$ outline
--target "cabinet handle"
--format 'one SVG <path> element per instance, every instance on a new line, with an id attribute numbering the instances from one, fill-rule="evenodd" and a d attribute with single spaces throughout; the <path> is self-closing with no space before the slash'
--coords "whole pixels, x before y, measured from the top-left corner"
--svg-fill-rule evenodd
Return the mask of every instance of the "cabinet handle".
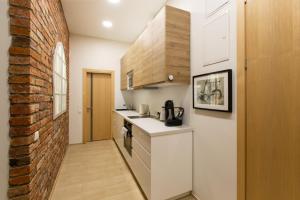
<path id="1" fill-rule="evenodd" d="M 172 75 L 168 75 L 168 77 L 169 81 L 173 81 L 174 80 L 174 76 Z"/>

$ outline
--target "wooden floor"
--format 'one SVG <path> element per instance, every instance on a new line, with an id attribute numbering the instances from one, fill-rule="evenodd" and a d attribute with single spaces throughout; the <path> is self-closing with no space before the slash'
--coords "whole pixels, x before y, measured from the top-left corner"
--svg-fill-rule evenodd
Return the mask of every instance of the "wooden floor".
<path id="1" fill-rule="evenodd" d="M 102 141 L 100 142 L 94 142 L 86 144 L 70 145 L 63 163 L 50 199 L 53 200 L 144 200 L 143 196 L 140 191 L 135 181 L 126 165 L 113 141 Z M 192 197 L 188 197 L 183 200 L 192 200 Z"/>

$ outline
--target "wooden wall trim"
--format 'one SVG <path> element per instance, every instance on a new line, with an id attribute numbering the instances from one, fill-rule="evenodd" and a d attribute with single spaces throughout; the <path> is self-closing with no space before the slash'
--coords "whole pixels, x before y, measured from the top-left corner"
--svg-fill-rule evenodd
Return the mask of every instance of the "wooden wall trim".
<path id="1" fill-rule="evenodd" d="M 110 70 L 101 70 L 95 69 L 83 68 L 83 89 L 82 87 L 83 95 L 82 114 L 83 118 L 82 119 L 83 127 L 82 125 L 83 137 L 83 143 L 87 143 L 88 141 L 88 135 L 86 129 L 84 125 L 87 118 L 86 112 L 85 112 L 84 108 L 86 107 L 87 103 L 87 99 L 85 89 L 87 85 L 87 78 L 86 78 L 88 73 L 92 73 L 107 74 L 111 75 L 111 95 L 112 103 L 111 110 L 115 110 L 115 75 L 114 71 Z M 111 121 L 112 123 L 112 120 Z M 111 134 L 112 136 L 112 133 Z"/>
<path id="2" fill-rule="evenodd" d="M 245 0 L 237 0 L 237 200 L 246 200 L 246 71 L 245 67 L 246 61 L 246 47 L 245 16 Z"/>

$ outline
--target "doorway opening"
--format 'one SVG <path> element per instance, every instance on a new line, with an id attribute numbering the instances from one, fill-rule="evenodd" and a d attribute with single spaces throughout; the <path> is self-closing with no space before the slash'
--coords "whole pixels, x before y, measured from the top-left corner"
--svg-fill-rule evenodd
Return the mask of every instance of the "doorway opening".
<path id="1" fill-rule="evenodd" d="M 83 143 L 91 142 L 93 141 L 108 140 L 112 139 L 111 126 L 111 118 L 112 112 L 114 108 L 114 72 L 107 70 L 100 70 L 84 69 L 83 72 Z"/>

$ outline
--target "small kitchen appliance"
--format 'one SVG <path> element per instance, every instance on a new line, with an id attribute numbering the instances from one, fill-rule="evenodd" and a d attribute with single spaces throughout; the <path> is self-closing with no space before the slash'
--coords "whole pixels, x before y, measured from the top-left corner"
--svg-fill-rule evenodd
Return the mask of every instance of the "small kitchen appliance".
<path id="1" fill-rule="evenodd" d="M 172 100 L 169 100 L 165 102 L 165 125 L 168 126 L 181 126 L 182 124 L 183 116 L 184 112 L 184 108 L 180 107 L 174 107 L 174 104 Z M 178 112 L 176 116 L 175 115 L 175 108 L 178 109 Z"/>
<path id="2" fill-rule="evenodd" d="M 161 110 L 160 115 L 160 119 L 159 120 L 164 122 L 165 120 L 165 107 L 162 107 Z"/>
<path id="3" fill-rule="evenodd" d="M 142 115 L 148 115 L 149 113 L 149 105 L 145 104 L 140 104 L 139 107 L 139 114 Z"/>

